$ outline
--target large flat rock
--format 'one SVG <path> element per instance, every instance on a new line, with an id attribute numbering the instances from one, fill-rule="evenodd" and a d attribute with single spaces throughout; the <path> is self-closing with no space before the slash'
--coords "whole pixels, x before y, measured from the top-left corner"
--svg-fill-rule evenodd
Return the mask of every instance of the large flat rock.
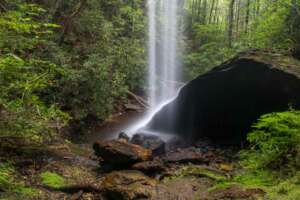
<path id="1" fill-rule="evenodd" d="M 101 158 L 103 163 L 111 165 L 115 168 L 122 168 L 127 167 L 135 163 L 148 160 L 152 158 L 152 154 L 151 150 L 149 150 L 137 145 L 128 143 L 128 142 L 121 140 L 112 140 L 110 141 L 99 141 L 95 143 L 93 147 L 95 152 L 95 155 Z"/>

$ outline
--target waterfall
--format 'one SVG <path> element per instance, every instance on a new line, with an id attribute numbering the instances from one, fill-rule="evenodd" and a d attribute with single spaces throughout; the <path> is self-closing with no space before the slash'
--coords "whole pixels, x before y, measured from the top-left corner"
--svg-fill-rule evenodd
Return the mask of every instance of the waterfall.
<path id="1" fill-rule="evenodd" d="M 152 112 L 161 104 L 166 101 L 175 96 L 178 88 L 176 81 L 178 81 L 178 73 L 177 50 L 177 37 L 178 33 L 177 22 L 177 0 L 148 0 L 149 34 L 149 83 L 150 93 L 149 91 L 150 112 Z"/>
<path id="2" fill-rule="evenodd" d="M 147 115 L 139 122 L 129 129 L 128 133 L 134 133 L 147 125 L 155 114 L 157 112 L 165 105 L 177 96 L 177 92 L 181 86 L 178 81 L 180 78 L 180 71 L 177 53 L 178 33 L 178 0 L 147 0 L 148 12 L 148 77 L 149 91 L 148 95 L 149 101 L 149 109 Z"/>

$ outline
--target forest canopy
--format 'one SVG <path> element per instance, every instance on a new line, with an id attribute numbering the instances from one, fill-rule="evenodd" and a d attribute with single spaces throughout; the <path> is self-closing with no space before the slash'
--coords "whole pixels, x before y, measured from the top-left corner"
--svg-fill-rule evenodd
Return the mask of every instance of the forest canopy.
<path id="1" fill-rule="evenodd" d="M 187 24 L 185 29 L 186 41 L 186 47 L 185 64 L 188 77 L 192 78 L 202 73 L 207 71 L 217 64 L 219 64 L 238 52 L 253 48 L 262 49 L 276 49 L 287 53 L 298 52 L 300 39 L 300 14 L 299 10 L 300 0 L 218 0 L 189 0 L 187 7 Z"/>

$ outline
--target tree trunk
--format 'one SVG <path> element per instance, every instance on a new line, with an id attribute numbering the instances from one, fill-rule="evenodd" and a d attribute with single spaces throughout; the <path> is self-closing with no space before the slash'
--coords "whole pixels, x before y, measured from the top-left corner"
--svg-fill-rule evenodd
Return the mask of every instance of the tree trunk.
<path id="1" fill-rule="evenodd" d="M 214 24 L 218 24 L 218 20 L 219 16 L 218 17 L 219 11 L 218 13 L 219 9 L 218 7 L 219 5 L 219 0 L 216 0 L 216 4 L 215 8 L 214 19 L 213 18 Z"/>
<path id="2" fill-rule="evenodd" d="M 210 25 L 212 23 L 213 13 L 213 12 L 215 8 L 215 0 L 212 0 L 211 11 L 210 9 L 209 23 Z"/>
<path id="3" fill-rule="evenodd" d="M 256 0 L 256 10 L 255 15 L 258 16 L 259 16 L 260 12 L 260 0 Z"/>
<path id="4" fill-rule="evenodd" d="M 207 24 L 207 0 L 205 0 L 203 1 L 202 16 L 203 16 L 202 19 L 203 21 L 202 22 L 203 24 Z"/>
<path id="5" fill-rule="evenodd" d="M 250 0 L 247 0 L 246 11 L 245 27 L 245 32 L 248 33 L 249 24 L 250 14 Z"/>
<path id="6" fill-rule="evenodd" d="M 230 48 L 232 47 L 233 37 L 233 28 L 234 14 L 234 10 L 235 0 L 231 0 L 229 6 L 229 12 L 228 27 L 228 47 Z"/>
<path id="7" fill-rule="evenodd" d="M 192 0 L 190 4 L 191 14 L 191 24 L 195 23 L 194 22 L 195 13 L 196 5 L 195 7 L 196 0 Z"/>
<path id="8" fill-rule="evenodd" d="M 197 0 L 197 4 L 198 2 L 197 7 L 197 21 L 200 22 L 201 22 L 201 10 L 202 0 Z"/>
<path id="9" fill-rule="evenodd" d="M 237 7 L 236 22 L 236 29 L 237 37 L 239 35 L 239 31 L 240 19 L 240 12 L 241 4 L 241 0 L 238 0 Z"/>

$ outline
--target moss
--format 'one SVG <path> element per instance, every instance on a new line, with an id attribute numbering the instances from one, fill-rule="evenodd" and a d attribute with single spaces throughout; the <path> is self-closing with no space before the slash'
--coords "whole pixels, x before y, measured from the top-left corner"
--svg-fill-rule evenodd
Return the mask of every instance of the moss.
<path id="1" fill-rule="evenodd" d="M 253 171 L 245 171 L 233 177 L 233 182 L 236 182 L 242 185 L 252 187 L 262 187 L 271 186 L 277 183 L 277 178 L 275 178 L 275 174 L 271 173 L 270 171 L 262 170 L 257 170 Z"/>
<path id="2" fill-rule="evenodd" d="M 88 148 L 83 147 L 77 144 L 75 144 L 68 140 L 65 140 L 65 142 L 67 145 L 67 146 L 72 153 L 79 156 L 84 156 L 91 155 L 93 152 Z"/>
<path id="3" fill-rule="evenodd" d="M 238 183 L 232 182 L 219 182 L 212 187 L 207 190 L 210 192 L 221 189 L 226 189 L 231 187 L 235 185 L 238 185 Z"/>
<path id="4" fill-rule="evenodd" d="M 248 171 L 247 170 L 238 174 L 230 179 L 225 180 L 217 181 L 215 185 L 207 190 L 211 192 L 218 189 L 225 189 L 234 185 L 239 185 L 244 188 L 258 188 L 263 189 L 266 193 L 265 199 L 278 200 L 300 200 L 300 171 L 295 175 L 291 177 L 279 177 L 272 172 L 264 170 Z"/>
<path id="5" fill-rule="evenodd" d="M 59 174 L 47 171 L 48 172 L 43 172 L 40 176 L 42 183 L 43 184 L 47 186 L 53 188 L 57 188 L 55 189 L 62 187 L 66 185 L 66 183 L 65 179 L 61 176 Z"/>
<path id="6" fill-rule="evenodd" d="M 227 180 L 227 177 L 224 175 L 216 171 L 212 170 L 208 168 L 203 167 L 194 165 L 187 165 L 174 172 L 174 174 L 173 175 L 166 178 L 165 179 L 164 181 L 167 181 L 179 178 L 187 177 L 187 176 L 196 178 L 203 177 L 209 178 L 216 181 L 223 181 Z"/>
<path id="7" fill-rule="evenodd" d="M 248 170 L 241 172 L 238 174 L 229 179 L 223 180 L 219 180 L 214 186 L 209 189 L 209 191 L 213 191 L 219 189 L 225 189 L 234 185 L 240 185 L 241 187 L 248 188 L 260 188 L 265 190 L 279 182 L 271 172 L 261 170 L 253 171 L 246 171 Z"/>

